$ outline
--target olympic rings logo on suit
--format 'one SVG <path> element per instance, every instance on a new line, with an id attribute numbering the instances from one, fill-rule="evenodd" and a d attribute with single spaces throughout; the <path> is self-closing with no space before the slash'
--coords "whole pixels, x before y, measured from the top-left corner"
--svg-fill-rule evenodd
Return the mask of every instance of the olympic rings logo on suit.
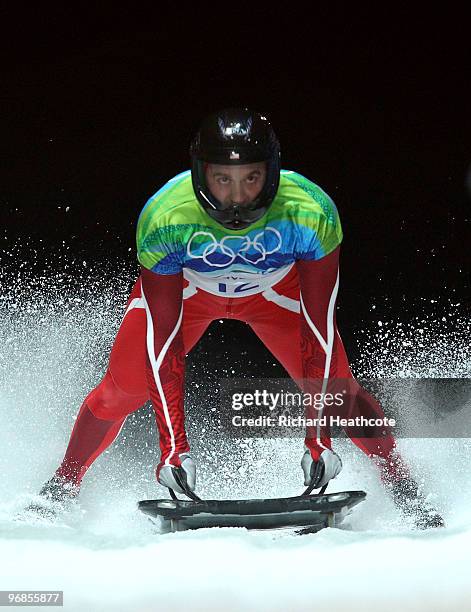
<path id="1" fill-rule="evenodd" d="M 233 263 L 237 257 L 250 264 L 255 264 L 265 260 L 267 256 L 279 251 L 282 245 L 282 238 L 280 232 L 276 229 L 272 227 L 266 227 L 264 231 L 258 232 L 252 240 L 249 236 L 224 236 L 219 243 L 211 232 L 203 231 L 199 231 L 193 234 L 190 239 L 187 246 L 187 255 L 192 259 L 202 259 L 208 266 L 215 267 L 225 267 Z M 193 241 L 199 236 L 204 236 L 208 238 L 209 242 L 204 248 L 202 254 L 197 254 L 192 251 Z M 275 237 L 276 241 L 274 248 L 267 250 L 264 244 L 260 240 L 263 236 L 270 233 Z M 217 252 L 224 255 L 230 259 L 223 263 L 218 263 L 209 261 L 209 257 Z M 260 255 L 255 259 L 248 259 L 248 252 L 252 248 Z M 229 241 L 236 241 L 239 245 L 238 249 L 233 243 L 233 248 L 229 246 Z"/>

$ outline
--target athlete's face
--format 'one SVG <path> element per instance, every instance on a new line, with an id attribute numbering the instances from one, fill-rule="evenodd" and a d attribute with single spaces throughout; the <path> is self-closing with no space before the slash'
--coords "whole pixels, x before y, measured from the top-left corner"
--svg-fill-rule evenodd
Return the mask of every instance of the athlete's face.
<path id="1" fill-rule="evenodd" d="M 242 206 L 246 205 L 255 200 L 262 190 L 266 179 L 266 162 L 259 162 L 250 164 L 234 165 L 208 164 L 205 171 L 207 184 L 213 196 L 226 207 L 236 204 Z"/>

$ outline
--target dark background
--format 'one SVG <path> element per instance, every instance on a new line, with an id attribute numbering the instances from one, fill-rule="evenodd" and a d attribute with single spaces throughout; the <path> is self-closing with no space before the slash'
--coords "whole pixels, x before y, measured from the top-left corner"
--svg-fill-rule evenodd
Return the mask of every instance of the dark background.
<path id="1" fill-rule="evenodd" d="M 70 256 L 95 261 L 122 261 L 124 266 L 134 265 L 134 231 L 138 214 L 149 196 L 171 177 L 189 166 L 187 147 L 197 125 L 205 114 L 223 106 L 247 105 L 268 113 L 282 143 L 283 167 L 301 172 L 326 190 L 338 205 L 344 230 L 338 320 L 349 351 L 355 353 L 353 337 L 357 329 L 378 318 L 416 316 L 433 302 L 437 318 L 455 304 L 469 308 L 470 194 L 470 51 L 468 21 L 465 14 L 440 11 L 414 15 L 408 7 L 390 14 L 355 8 L 354 14 L 312 6 L 306 13 L 297 6 L 281 8 L 237 5 L 175 9 L 164 3 L 151 10 L 142 4 L 127 8 L 97 4 L 92 10 L 64 4 L 27 7 L 2 13 L 2 168 L 1 199 L 2 256 L 20 240 L 23 258 L 40 269 L 44 259 L 67 245 Z M 215 323 L 197 350 L 203 355 L 207 348 L 220 364 L 240 354 L 240 338 L 249 352 L 269 360 L 256 339 L 238 322 Z"/>

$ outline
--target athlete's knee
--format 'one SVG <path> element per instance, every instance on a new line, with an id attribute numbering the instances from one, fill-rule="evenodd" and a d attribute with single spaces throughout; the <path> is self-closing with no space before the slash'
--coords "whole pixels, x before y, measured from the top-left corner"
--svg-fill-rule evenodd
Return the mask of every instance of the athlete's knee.
<path id="1" fill-rule="evenodd" d="M 101 382 L 86 398 L 87 405 L 95 417 L 102 419 L 115 421 L 124 417 L 136 410 L 145 403 L 146 399 L 145 397 L 130 395 L 121 390 L 115 383 L 109 369 Z"/>
<path id="2" fill-rule="evenodd" d="M 378 401 L 363 388 L 359 386 L 348 416 L 356 421 L 355 425 L 345 428 L 347 434 L 368 456 L 378 456 L 386 458 L 395 446 L 395 441 L 384 413 Z"/>

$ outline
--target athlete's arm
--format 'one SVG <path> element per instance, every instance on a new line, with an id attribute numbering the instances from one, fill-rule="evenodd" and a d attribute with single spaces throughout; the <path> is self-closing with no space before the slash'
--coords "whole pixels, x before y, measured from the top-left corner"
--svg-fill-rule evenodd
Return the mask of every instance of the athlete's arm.
<path id="1" fill-rule="evenodd" d="M 300 260 L 296 262 L 300 285 L 301 317 L 301 350 L 303 366 L 304 391 L 312 393 L 335 393 L 335 380 L 333 386 L 331 381 L 339 376 L 351 376 L 346 358 L 342 353 L 342 372 L 338 373 L 339 352 L 344 352 L 337 330 L 335 308 L 338 289 L 339 245 L 334 251 L 318 260 Z M 329 432 L 308 428 L 306 443 L 314 459 L 318 459 L 323 450 L 331 447 Z M 314 411 L 310 416 L 322 416 Z"/>
<path id="2" fill-rule="evenodd" d="M 181 466 L 180 455 L 189 451 L 184 424 L 184 348 L 182 334 L 182 307 L 183 273 L 164 275 L 155 273 L 141 266 L 142 287 L 147 319 L 147 377 L 150 395 L 154 408 L 160 436 L 161 460 L 157 475 L 164 466 Z"/>
<path id="3" fill-rule="evenodd" d="M 301 328 L 304 378 L 328 378 L 337 374 L 337 361 L 338 337 L 336 330 L 336 315 L 335 308 L 338 289 L 339 246 L 332 253 L 318 260 L 299 260 L 296 264 L 299 277 L 301 298 Z"/>

